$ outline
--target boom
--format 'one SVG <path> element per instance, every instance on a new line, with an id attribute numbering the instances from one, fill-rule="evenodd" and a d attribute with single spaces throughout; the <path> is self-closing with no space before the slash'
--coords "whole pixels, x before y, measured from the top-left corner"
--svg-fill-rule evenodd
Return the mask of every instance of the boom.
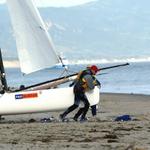
<path id="1" fill-rule="evenodd" d="M 1 81 L 0 86 L 0 93 L 3 94 L 6 90 L 7 92 L 8 87 L 7 89 L 7 82 L 5 76 L 5 72 L 3 64 L 2 56 L 1 49 L 0 50 L 0 83 Z"/>
<path id="2" fill-rule="evenodd" d="M 70 81 L 73 80 L 78 73 L 75 73 L 67 76 L 65 76 L 51 80 L 44 82 L 36 84 L 26 87 L 25 87 L 22 89 L 18 89 L 13 92 L 16 92 L 24 90 L 29 90 L 27 89 L 33 90 L 37 90 L 45 88 L 49 88 L 57 86 L 57 85 L 65 83 Z M 129 63 L 125 63 L 125 64 L 114 65 L 112 66 L 101 68 L 99 68 L 99 71 L 108 69 L 120 67 L 129 65 Z"/>

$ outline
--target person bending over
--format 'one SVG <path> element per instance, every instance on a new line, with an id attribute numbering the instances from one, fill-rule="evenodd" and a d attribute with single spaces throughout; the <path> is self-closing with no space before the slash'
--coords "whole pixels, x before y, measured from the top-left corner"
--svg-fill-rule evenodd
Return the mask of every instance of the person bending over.
<path id="1" fill-rule="evenodd" d="M 97 66 L 93 65 L 91 66 L 86 68 L 86 70 L 84 70 L 78 73 L 77 77 L 70 85 L 70 86 L 74 86 L 73 90 L 74 94 L 74 104 L 67 109 L 64 113 L 60 114 L 60 116 L 59 116 L 62 121 L 66 119 L 65 118 L 67 115 L 68 114 L 77 108 L 78 108 L 81 101 L 84 103 L 84 107 L 80 109 L 79 110 L 76 115 L 75 115 L 73 119 L 76 121 L 77 121 L 79 116 L 81 116 L 80 121 L 85 121 L 86 119 L 86 115 L 88 111 L 90 105 L 86 95 L 85 96 L 85 92 L 89 90 L 93 90 L 96 85 L 99 85 L 100 87 L 100 82 L 95 78 L 95 74 L 99 71 L 98 70 Z"/>

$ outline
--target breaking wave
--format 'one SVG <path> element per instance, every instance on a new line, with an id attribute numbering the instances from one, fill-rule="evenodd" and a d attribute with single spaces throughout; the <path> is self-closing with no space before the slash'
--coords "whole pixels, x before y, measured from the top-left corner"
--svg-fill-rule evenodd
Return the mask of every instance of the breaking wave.
<path id="1" fill-rule="evenodd" d="M 143 57 L 139 58 L 129 57 L 131 58 L 119 59 L 115 58 L 114 60 L 114 58 L 110 59 L 104 58 L 106 59 L 84 59 L 80 60 L 82 59 L 76 60 L 66 60 L 68 61 L 66 65 L 71 64 L 69 65 L 73 65 L 88 64 L 100 64 L 115 63 L 123 63 L 130 62 L 128 63 L 134 62 L 132 63 L 136 62 L 134 63 L 139 62 L 150 62 L 150 57 Z M 5 67 L 10 68 L 19 68 L 19 64 L 18 60 L 14 60 L 10 61 L 11 60 L 6 60 L 3 62 Z"/>
<path id="2" fill-rule="evenodd" d="M 114 63 L 126 63 L 127 62 L 131 63 L 134 62 L 132 63 L 136 62 L 134 63 L 139 62 L 150 62 L 150 57 L 137 58 L 131 57 L 129 58 L 119 59 L 115 58 L 114 60 L 114 58 L 110 59 L 105 58 L 107 59 L 99 59 L 91 60 L 87 59 L 77 60 L 72 60 L 70 61 L 69 59 L 69 64 L 99 64 Z"/>

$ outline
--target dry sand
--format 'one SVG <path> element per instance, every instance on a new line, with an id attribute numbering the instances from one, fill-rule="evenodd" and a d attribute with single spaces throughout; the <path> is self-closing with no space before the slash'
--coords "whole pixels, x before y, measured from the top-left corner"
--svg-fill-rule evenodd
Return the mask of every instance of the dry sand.
<path id="1" fill-rule="evenodd" d="M 55 121 L 47 123 L 41 123 L 40 120 L 41 118 L 53 116 L 57 119 L 60 112 L 36 114 L 5 116 L 5 120 L 2 120 L 0 126 L 0 150 L 5 150 L 9 149 L 18 150 L 48 150 L 46 149 L 55 150 L 91 150 L 150 150 L 150 96 L 141 95 L 125 94 L 108 94 L 102 93 L 98 111 L 97 119 L 93 119 L 91 116 L 91 112 L 88 113 L 89 121 L 84 123 L 76 122 L 61 122 Z M 118 116 L 127 114 L 131 115 L 132 121 L 117 122 L 113 120 Z M 32 121 L 36 120 L 36 122 L 29 123 L 29 120 Z M 71 116 L 74 114 L 70 114 Z"/>

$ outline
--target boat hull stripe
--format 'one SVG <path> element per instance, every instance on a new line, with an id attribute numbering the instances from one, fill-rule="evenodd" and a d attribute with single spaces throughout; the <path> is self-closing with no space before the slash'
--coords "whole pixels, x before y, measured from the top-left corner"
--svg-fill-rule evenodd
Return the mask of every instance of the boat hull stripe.
<path id="1" fill-rule="evenodd" d="M 38 94 L 36 93 L 29 93 L 25 94 L 19 94 L 15 95 L 15 99 L 24 99 L 33 98 L 37 98 L 38 96 Z"/>

